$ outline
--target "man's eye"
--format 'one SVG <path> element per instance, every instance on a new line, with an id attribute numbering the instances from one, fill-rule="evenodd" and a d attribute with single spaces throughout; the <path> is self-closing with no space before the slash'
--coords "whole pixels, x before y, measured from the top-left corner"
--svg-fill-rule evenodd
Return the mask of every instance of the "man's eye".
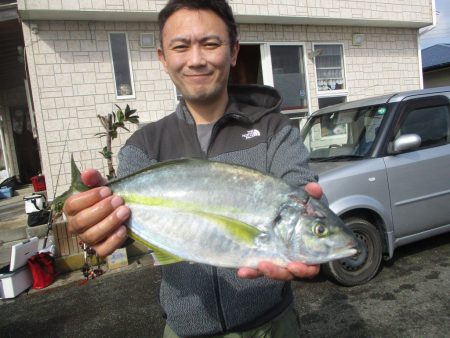
<path id="1" fill-rule="evenodd" d="M 213 49 L 214 48 L 218 48 L 221 44 L 216 42 L 208 42 L 203 45 L 207 48 Z"/>
<path id="2" fill-rule="evenodd" d="M 176 45 L 172 47 L 172 49 L 178 51 L 182 51 L 187 49 L 187 46 L 185 45 Z"/>

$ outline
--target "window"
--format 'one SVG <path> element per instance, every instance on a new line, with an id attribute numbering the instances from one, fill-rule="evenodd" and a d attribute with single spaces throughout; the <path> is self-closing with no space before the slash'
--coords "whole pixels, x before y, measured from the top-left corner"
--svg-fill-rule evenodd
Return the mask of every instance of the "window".
<path id="1" fill-rule="evenodd" d="M 314 50 L 317 82 L 318 93 L 325 93 L 331 91 L 342 90 L 346 89 L 343 56 L 343 46 L 339 44 L 317 44 L 313 46 Z"/>
<path id="2" fill-rule="evenodd" d="M 292 118 L 300 118 L 306 116 L 308 109 L 308 95 L 304 55 L 304 48 L 302 45 L 285 43 L 281 44 L 277 43 L 247 44 L 241 42 L 241 46 L 236 66 L 231 69 L 230 78 L 230 83 L 247 84 L 263 84 L 275 87 L 280 93 L 283 99 L 281 106 L 281 110 Z"/>
<path id="3" fill-rule="evenodd" d="M 322 158 L 323 159 L 338 156 L 345 156 L 354 159 L 361 158 L 369 155 L 373 145 L 377 137 L 385 115 L 387 111 L 387 107 L 383 105 L 374 105 L 376 106 L 359 107 L 341 111 L 337 110 L 322 114 L 313 116 L 308 122 L 303 131 L 305 145 L 310 151 L 312 159 Z"/>
<path id="4" fill-rule="evenodd" d="M 272 45 L 270 48 L 270 52 L 272 64 L 273 86 L 279 91 L 283 98 L 281 109 L 286 112 L 296 111 L 308 109 L 305 78 L 305 73 L 303 57 L 303 46 L 292 46 Z"/>
<path id="5" fill-rule="evenodd" d="M 115 85 L 117 98 L 122 99 L 134 98 L 134 85 L 128 45 L 128 41 L 126 33 L 122 32 L 110 32 L 109 36 L 111 52 L 111 56 L 113 65 Z"/>
<path id="6" fill-rule="evenodd" d="M 450 139 L 450 115 L 448 106 L 436 106 L 434 107 L 426 107 L 412 110 L 408 112 L 401 126 L 397 136 L 408 134 L 416 134 L 420 136 L 421 140 L 420 148 L 424 148 L 443 145 L 449 143 Z"/>

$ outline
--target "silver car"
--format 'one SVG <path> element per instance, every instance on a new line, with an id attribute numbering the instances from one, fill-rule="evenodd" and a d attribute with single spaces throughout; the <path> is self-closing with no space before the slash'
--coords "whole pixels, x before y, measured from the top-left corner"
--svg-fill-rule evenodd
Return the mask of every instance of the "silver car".
<path id="1" fill-rule="evenodd" d="M 390 260 L 396 247 L 450 231 L 450 87 L 437 88 L 401 93 L 339 104 L 321 109 L 311 115 L 302 131 L 305 143 L 310 150 L 311 160 L 310 165 L 319 175 L 319 182 L 323 188 L 331 209 L 351 227 L 360 241 L 361 248 L 357 255 L 324 265 L 323 270 L 341 284 L 349 286 L 365 283 L 374 277 L 379 269 L 383 257 Z"/>

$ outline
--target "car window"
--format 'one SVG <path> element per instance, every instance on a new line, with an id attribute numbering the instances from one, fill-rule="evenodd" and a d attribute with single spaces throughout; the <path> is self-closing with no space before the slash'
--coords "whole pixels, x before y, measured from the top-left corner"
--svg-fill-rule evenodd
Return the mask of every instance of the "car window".
<path id="1" fill-rule="evenodd" d="M 367 156 L 379 132 L 380 126 L 387 111 L 387 107 L 383 105 L 377 105 L 373 106 L 361 107 L 340 111 L 336 111 L 321 115 L 316 116 L 310 119 L 302 132 L 304 137 L 304 142 L 310 152 L 312 160 L 333 160 L 337 157 L 342 157 L 358 159 Z"/>
<path id="2" fill-rule="evenodd" d="M 443 145 L 449 143 L 450 137 L 450 112 L 447 105 L 443 105 L 441 106 L 429 107 L 414 109 L 408 112 L 407 113 L 401 125 L 397 134 L 397 137 L 407 134 L 416 134 L 420 136 L 421 140 L 420 148 L 425 148 Z"/>

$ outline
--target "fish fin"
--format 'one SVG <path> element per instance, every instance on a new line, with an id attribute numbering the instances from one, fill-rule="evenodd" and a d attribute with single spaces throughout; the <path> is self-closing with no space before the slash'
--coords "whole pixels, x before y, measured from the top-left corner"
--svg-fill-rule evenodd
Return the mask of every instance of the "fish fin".
<path id="1" fill-rule="evenodd" d="M 237 238 L 247 244 L 251 244 L 254 243 L 255 238 L 262 234 L 262 231 L 252 225 L 248 224 L 232 218 L 226 216 L 209 213 L 199 211 L 195 211 L 191 212 L 198 215 L 201 217 L 206 218 L 214 222 L 223 229 L 229 233 L 234 237 Z"/>
<path id="2" fill-rule="evenodd" d="M 73 188 L 73 191 L 78 192 L 86 191 L 90 189 L 89 187 L 84 184 L 83 183 L 81 179 L 81 173 L 77 166 L 75 162 L 72 153 L 71 158 L 71 188 Z"/>
<path id="3" fill-rule="evenodd" d="M 62 212 L 63 207 L 66 199 L 76 192 L 80 192 L 89 190 L 90 188 L 82 183 L 81 177 L 81 173 L 77 166 L 75 162 L 72 153 L 71 158 L 71 185 L 69 189 L 60 195 L 56 197 L 52 203 L 52 208 L 55 215 L 59 216 Z"/>
<path id="4" fill-rule="evenodd" d="M 134 233 L 130 232 L 130 237 L 131 237 L 149 248 L 153 251 L 151 254 L 155 262 L 155 265 L 167 265 L 176 263 L 184 261 L 183 259 L 176 256 L 168 252 L 163 250 L 143 239 Z"/>
<path id="5" fill-rule="evenodd" d="M 172 255 L 169 255 L 163 252 L 158 250 L 152 249 L 153 251 L 151 254 L 154 260 L 154 264 L 158 266 L 163 265 L 167 265 L 176 263 L 181 262 L 184 260 L 180 258 Z"/>

